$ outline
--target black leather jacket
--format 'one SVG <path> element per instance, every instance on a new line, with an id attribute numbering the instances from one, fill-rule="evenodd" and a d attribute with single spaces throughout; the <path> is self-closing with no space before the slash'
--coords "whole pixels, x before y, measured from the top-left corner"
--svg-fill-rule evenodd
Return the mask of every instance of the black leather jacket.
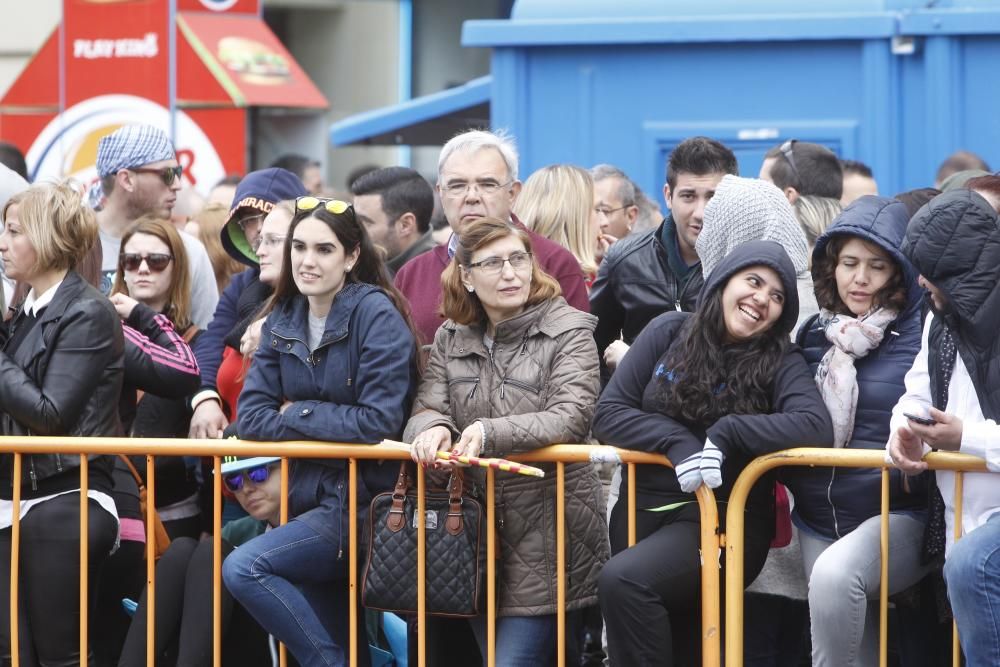
<path id="1" fill-rule="evenodd" d="M 601 265 L 590 294 L 590 311 L 600 319 L 594 334 L 598 349 L 602 357 L 602 374 L 606 372 L 603 362 L 603 354 L 608 345 L 621 336 L 629 346 L 649 322 L 661 314 L 671 311 L 693 312 L 703 283 L 700 267 L 693 272 L 682 289 L 668 263 L 667 253 L 660 240 L 664 224 L 657 228 L 624 239 L 612 245 Z"/>
<path id="2" fill-rule="evenodd" d="M 0 431 L 4 435 L 114 436 L 122 434 L 117 407 L 123 379 L 124 341 L 119 317 L 108 299 L 71 270 L 33 327 L 12 355 L 0 351 Z M 36 488 L 39 481 L 79 466 L 79 457 L 75 455 L 44 454 L 27 456 L 22 467 L 24 483 Z M 14 332 L 25 316 L 23 308 L 10 321 L 10 334 Z M 11 476 L 11 457 L 3 456 L 3 474 L 8 480 Z"/>

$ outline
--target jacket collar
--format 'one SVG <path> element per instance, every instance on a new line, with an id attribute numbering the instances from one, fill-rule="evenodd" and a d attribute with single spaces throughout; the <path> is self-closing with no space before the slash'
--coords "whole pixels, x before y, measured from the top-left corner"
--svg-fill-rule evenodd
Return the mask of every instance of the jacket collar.
<path id="1" fill-rule="evenodd" d="M 48 304 L 44 309 L 38 324 L 43 324 L 60 318 L 66 310 L 70 304 L 74 302 L 87 285 L 79 274 L 71 269 L 66 275 Z"/>
<path id="2" fill-rule="evenodd" d="M 429 250 L 433 249 L 437 245 L 434 241 L 433 236 L 433 230 L 429 230 L 412 245 L 404 251 L 386 262 L 391 271 L 398 272 L 401 267 L 411 259 Z"/>
<path id="3" fill-rule="evenodd" d="M 320 346 L 335 340 L 340 340 L 348 335 L 351 316 L 364 297 L 376 291 L 382 291 L 377 286 L 365 283 L 347 283 L 336 295 L 326 321 L 324 332 L 320 342 Z M 273 334 L 283 338 L 302 339 L 308 326 L 308 299 L 300 294 L 282 303 L 271 329 Z"/>

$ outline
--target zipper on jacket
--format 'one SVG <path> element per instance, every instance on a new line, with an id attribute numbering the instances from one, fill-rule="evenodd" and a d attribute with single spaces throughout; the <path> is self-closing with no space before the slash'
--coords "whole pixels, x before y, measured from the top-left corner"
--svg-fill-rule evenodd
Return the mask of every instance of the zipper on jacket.
<path id="1" fill-rule="evenodd" d="M 61 454 L 56 454 L 56 465 L 57 473 L 61 473 L 63 471 L 63 467 L 61 461 Z"/>
<path id="2" fill-rule="evenodd" d="M 338 537 L 338 551 L 337 560 L 340 561 L 343 557 L 343 548 L 344 522 L 343 499 L 343 481 L 341 480 L 338 484 L 338 489 L 340 493 L 341 505 L 341 511 L 339 512 L 340 518 L 340 529 Z"/>
<path id="3" fill-rule="evenodd" d="M 448 382 L 449 387 L 460 384 L 473 383 L 473 386 L 466 398 L 466 400 L 471 400 L 476 392 L 480 382 L 480 378 L 467 377 L 465 378 L 459 378 L 449 379 Z"/>
<path id="4" fill-rule="evenodd" d="M 830 480 L 827 491 L 827 499 L 830 505 L 833 522 L 834 535 L 839 539 L 841 536 L 839 529 L 839 523 L 837 518 L 836 507 L 832 500 L 832 489 L 836 473 L 836 468 L 832 466 Z"/>
<path id="5" fill-rule="evenodd" d="M 505 524 L 505 504 L 503 501 L 504 487 L 504 483 L 501 481 L 499 492 L 499 496 L 496 502 L 496 506 L 498 518 L 498 527 L 502 529 Z"/>
<path id="6" fill-rule="evenodd" d="M 539 389 L 528 384 L 517 380 L 504 378 L 504 382 L 516 387 L 520 388 L 536 395 L 540 393 Z"/>
<path id="7" fill-rule="evenodd" d="M 32 458 L 29 465 L 29 477 L 31 481 L 32 490 L 37 490 L 37 478 L 33 458 Z"/>

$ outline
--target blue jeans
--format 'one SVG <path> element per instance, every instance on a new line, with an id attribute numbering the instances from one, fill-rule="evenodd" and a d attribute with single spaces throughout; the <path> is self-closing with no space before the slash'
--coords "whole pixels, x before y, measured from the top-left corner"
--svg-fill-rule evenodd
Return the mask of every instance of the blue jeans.
<path id="1" fill-rule="evenodd" d="M 495 667 L 533 667 L 556 664 L 556 640 L 557 618 L 555 614 L 538 616 L 506 616 L 496 618 Z M 485 614 L 469 620 L 485 664 L 487 632 Z"/>
<path id="2" fill-rule="evenodd" d="M 1000 513 L 994 513 L 986 523 L 955 542 L 947 556 L 944 572 L 950 602 L 958 628 L 960 641 L 967 663 L 971 667 L 1000 665 Z"/>
<path id="3" fill-rule="evenodd" d="M 224 561 L 222 571 L 225 584 L 231 593 L 269 633 L 285 643 L 302 667 L 324 667 L 345 665 L 349 631 L 348 564 L 346 556 L 338 560 L 338 546 L 319 534 L 301 521 L 293 520 L 286 524 L 254 538 L 233 551 Z"/>

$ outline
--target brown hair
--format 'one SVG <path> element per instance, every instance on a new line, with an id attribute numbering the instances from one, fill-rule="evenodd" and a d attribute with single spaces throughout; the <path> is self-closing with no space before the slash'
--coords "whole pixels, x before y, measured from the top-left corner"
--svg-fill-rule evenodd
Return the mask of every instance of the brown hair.
<path id="1" fill-rule="evenodd" d="M 145 234 L 155 237 L 167 245 L 173 258 L 170 284 L 167 292 L 165 313 L 181 333 L 190 326 L 191 298 L 190 276 L 186 251 L 179 232 L 169 221 L 150 215 L 141 217 L 126 231 L 121 240 L 121 251 L 118 259 L 117 270 L 111 294 L 120 293 L 129 294 L 124 278 L 123 258 L 126 244 L 136 234 Z"/>
<path id="2" fill-rule="evenodd" d="M 35 251 L 37 259 L 35 269 L 40 271 L 73 269 L 98 240 L 98 227 L 94 213 L 84 202 L 82 195 L 70 181 L 36 184 L 10 198 L 3 207 L 2 219 L 6 220 L 11 207 L 16 205 L 18 218 L 22 231 L 26 235 Z"/>
<path id="3" fill-rule="evenodd" d="M 211 262 L 216 280 L 218 292 L 222 293 L 231 280 L 232 276 L 244 270 L 246 266 L 229 256 L 222 244 L 221 237 L 222 230 L 230 217 L 228 207 L 217 202 L 206 206 L 191 218 L 198 226 L 198 238 L 204 246 Z"/>
<path id="4" fill-rule="evenodd" d="M 821 256 L 815 260 L 811 270 L 813 278 L 815 293 L 819 307 L 835 313 L 848 315 L 853 314 L 839 296 L 835 272 L 841 251 L 848 241 L 855 239 L 860 241 L 870 250 L 886 257 L 891 263 L 894 269 L 893 276 L 872 297 L 872 308 L 886 307 L 900 313 L 906 307 L 908 296 L 908 289 L 902 268 L 896 259 L 882 247 L 852 234 L 836 234 L 830 238 Z"/>
<path id="5" fill-rule="evenodd" d="M 531 240 L 528 234 L 511 223 L 494 218 L 484 218 L 468 224 L 458 236 L 458 243 L 454 257 L 441 277 L 443 291 L 442 314 L 447 318 L 464 325 L 485 324 L 487 316 L 477 295 L 466 290 L 461 279 L 461 271 L 471 263 L 473 254 L 483 247 L 510 236 L 515 236 L 521 240 L 527 252 L 532 252 Z M 558 282 L 542 270 L 533 257 L 531 279 L 526 306 L 531 306 L 561 295 L 561 288 Z"/>

